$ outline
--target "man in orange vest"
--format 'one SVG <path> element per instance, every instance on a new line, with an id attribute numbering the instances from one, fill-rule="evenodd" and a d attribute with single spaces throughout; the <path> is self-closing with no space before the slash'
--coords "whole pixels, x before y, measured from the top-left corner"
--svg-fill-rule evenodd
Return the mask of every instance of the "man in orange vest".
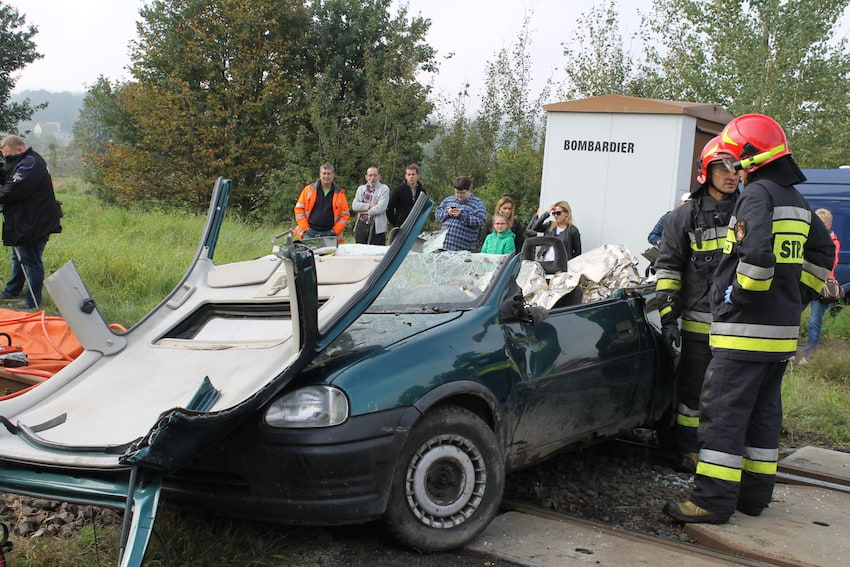
<path id="1" fill-rule="evenodd" d="M 295 217 L 297 225 L 293 232 L 298 239 L 324 236 L 336 236 L 342 243 L 344 230 L 350 216 L 350 212 L 344 189 L 335 184 L 334 180 L 335 172 L 333 165 L 324 162 L 319 169 L 319 178 L 316 182 L 308 184 L 303 188 L 294 208 Z"/>

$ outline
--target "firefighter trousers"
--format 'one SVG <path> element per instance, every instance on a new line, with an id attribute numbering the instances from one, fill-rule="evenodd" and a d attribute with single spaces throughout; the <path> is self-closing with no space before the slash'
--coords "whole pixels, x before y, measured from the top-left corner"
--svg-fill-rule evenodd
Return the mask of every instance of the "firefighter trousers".
<path id="1" fill-rule="evenodd" d="M 716 514 L 732 514 L 737 509 L 756 516 L 769 504 L 774 489 L 782 414 L 781 393 L 781 382 L 788 361 L 773 362 L 738 360 L 714 357 L 710 362 L 706 374 L 700 402 L 699 447 L 699 461 L 694 479 L 695 489 L 690 498 L 692 502 Z"/>
<path id="2" fill-rule="evenodd" d="M 697 453 L 699 449 L 698 440 L 699 410 L 700 396 L 706 371 L 711 358 L 711 351 L 707 341 L 696 340 L 683 336 L 682 350 L 677 372 L 676 395 L 678 406 L 676 424 L 674 429 L 676 448 L 681 454 Z"/>

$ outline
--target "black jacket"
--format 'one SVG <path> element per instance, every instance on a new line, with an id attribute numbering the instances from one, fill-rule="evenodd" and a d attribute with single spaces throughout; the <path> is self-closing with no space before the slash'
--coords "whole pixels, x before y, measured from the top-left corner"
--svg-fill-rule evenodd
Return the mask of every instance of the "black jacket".
<path id="1" fill-rule="evenodd" d="M 765 172 L 750 182 L 737 201 L 730 223 L 723 254 L 714 275 L 713 287 L 710 292 L 712 315 L 710 343 L 714 357 L 764 361 L 778 361 L 790 359 L 796 351 L 802 306 L 816 298 L 833 265 L 834 246 L 827 230 L 795 187 L 779 176 L 780 183 L 765 175 L 781 169 L 772 163 L 764 167 Z M 724 301 L 725 290 L 731 285 L 731 304 Z"/>
<path id="2" fill-rule="evenodd" d="M 736 192 L 723 201 L 715 201 L 704 187 L 696 191 L 691 199 L 667 214 L 664 222 L 659 256 L 655 263 L 658 295 L 662 305 L 661 310 L 662 324 L 676 324 L 678 318 L 682 316 L 682 334 L 688 338 L 708 342 L 711 319 L 709 292 L 714 272 L 719 264 L 726 241 L 729 220 L 738 196 Z"/>
<path id="3" fill-rule="evenodd" d="M 533 216 L 529 222 L 527 230 L 532 232 L 545 233 L 558 237 L 563 241 L 566 249 L 568 260 L 582 254 L 580 233 L 575 225 L 570 224 L 567 229 L 556 235 L 554 231 L 554 221 L 551 217 L 550 212 L 546 211 L 543 215 L 538 218 L 537 215 Z M 551 233 L 549 231 L 550 227 L 553 229 Z"/>
<path id="4" fill-rule="evenodd" d="M 44 159 L 30 147 L 25 152 L 8 158 L 3 168 L 0 191 L 0 201 L 4 220 L 2 230 L 3 244 L 7 246 L 30 245 L 50 234 L 61 232 L 61 210 L 55 198 L 51 177 Z"/>
<path id="5" fill-rule="evenodd" d="M 416 187 L 416 195 L 414 197 L 410 188 L 406 182 L 404 182 L 392 189 L 387 206 L 387 217 L 389 222 L 396 227 L 400 227 L 406 219 L 410 212 L 416 199 L 425 191 L 422 185 L 418 181 Z"/>

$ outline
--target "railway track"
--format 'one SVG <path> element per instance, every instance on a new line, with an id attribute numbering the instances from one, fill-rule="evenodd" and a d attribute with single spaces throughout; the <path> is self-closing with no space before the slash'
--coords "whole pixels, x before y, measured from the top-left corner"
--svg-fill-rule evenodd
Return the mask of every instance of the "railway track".
<path id="1" fill-rule="evenodd" d="M 668 549 L 692 558 L 701 558 L 717 562 L 726 562 L 730 564 L 757 567 L 763 567 L 770 564 L 762 561 L 713 550 L 694 544 L 682 542 L 634 531 L 611 527 L 599 522 L 584 519 L 536 506 L 509 500 L 502 500 L 502 509 L 521 513 L 561 522 L 579 529 L 590 530 L 615 538 Z"/>
<path id="2" fill-rule="evenodd" d="M 816 487 L 850 494 L 850 478 L 832 475 L 827 472 L 797 464 L 780 462 L 777 466 L 777 482 L 787 484 Z M 662 450 L 652 445 L 635 441 L 620 439 L 615 439 L 612 443 L 616 445 L 644 450 L 650 453 L 656 461 L 666 464 L 672 464 L 676 459 L 676 455 Z"/>
<path id="3" fill-rule="evenodd" d="M 676 553 L 710 562 L 726 563 L 736 565 L 776 565 L 788 567 L 801 565 L 796 560 L 778 557 L 766 551 L 725 548 L 717 540 L 713 541 L 711 537 L 694 530 L 693 526 L 686 526 L 684 532 L 691 540 L 699 543 L 690 543 L 622 527 L 615 527 L 599 521 L 590 520 L 537 505 L 506 498 L 502 503 L 503 510 L 517 512 L 564 523 L 584 531 L 592 530 L 598 533 L 647 545 L 668 549 Z M 831 474 L 824 468 L 794 461 L 778 464 L 777 483 L 810 487 L 843 493 L 850 493 L 850 475 L 840 476 Z M 609 454 L 621 454 L 625 457 L 636 452 L 646 456 L 648 461 L 662 466 L 673 464 L 675 456 L 643 442 L 626 440 L 615 440 L 605 452 Z"/>

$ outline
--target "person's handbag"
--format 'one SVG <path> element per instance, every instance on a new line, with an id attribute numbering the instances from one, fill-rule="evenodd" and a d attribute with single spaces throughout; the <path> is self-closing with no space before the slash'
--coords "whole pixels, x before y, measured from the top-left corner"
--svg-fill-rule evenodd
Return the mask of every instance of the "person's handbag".
<path id="1" fill-rule="evenodd" d="M 836 279 L 828 277 L 822 289 L 818 301 L 825 303 L 833 303 L 844 299 L 845 293 L 844 289 Z"/>

